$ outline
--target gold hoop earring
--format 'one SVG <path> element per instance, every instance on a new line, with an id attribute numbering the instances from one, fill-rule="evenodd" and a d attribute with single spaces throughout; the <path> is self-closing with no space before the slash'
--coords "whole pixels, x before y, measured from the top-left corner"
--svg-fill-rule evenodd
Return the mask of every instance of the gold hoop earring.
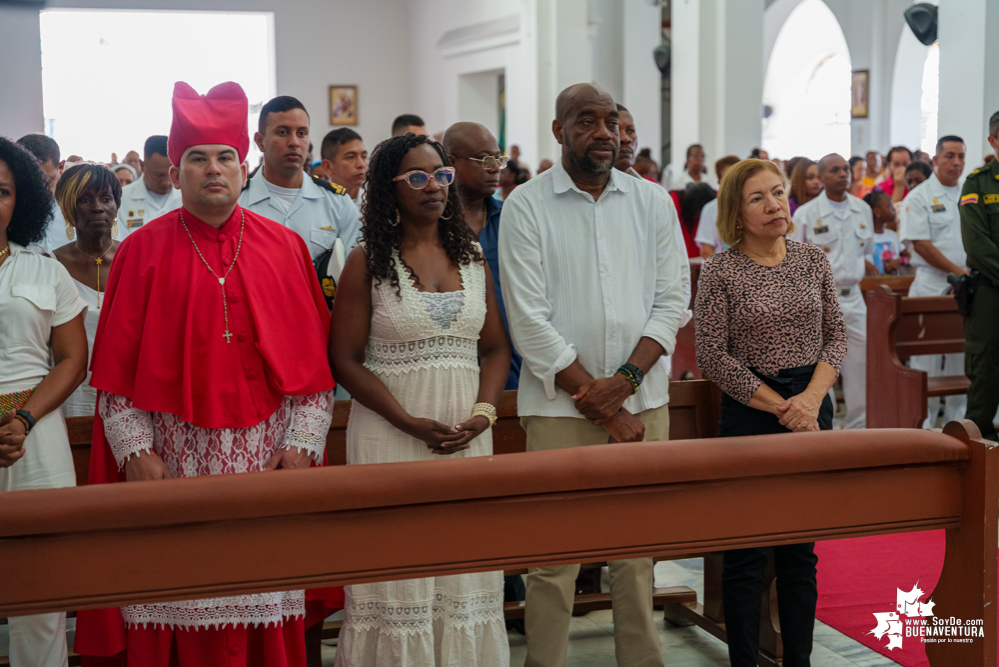
<path id="1" fill-rule="evenodd" d="M 75 237 L 75 228 L 67 220 L 66 227 L 66 235 L 68 240 L 72 241 Z"/>
<path id="2" fill-rule="evenodd" d="M 440 216 L 439 220 L 443 220 L 447 221 L 450 220 L 453 216 L 453 211 L 452 214 L 445 217 L 444 215 Z M 449 202 L 449 200 L 445 200 L 445 212 L 447 209 L 447 205 Z"/>
<path id="3" fill-rule="evenodd" d="M 395 211 L 395 216 L 394 220 L 390 220 L 390 224 L 393 226 L 398 226 L 401 222 L 400 214 L 399 213 L 398 208 L 396 208 Z"/>
<path id="4" fill-rule="evenodd" d="M 117 240 L 119 233 L 118 219 L 116 216 L 113 223 L 111 233 L 113 238 Z"/>

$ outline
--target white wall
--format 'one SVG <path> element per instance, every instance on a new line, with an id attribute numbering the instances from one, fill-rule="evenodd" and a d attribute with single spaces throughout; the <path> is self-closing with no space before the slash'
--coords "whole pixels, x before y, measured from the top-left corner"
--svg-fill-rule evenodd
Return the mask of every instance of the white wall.
<path id="1" fill-rule="evenodd" d="M 335 84 L 358 84 L 359 124 L 356 128 L 370 148 L 390 134 L 391 122 L 398 114 L 410 111 L 408 63 L 409 26 L 403 6 L 394 0 L 366 0 L 362 3 L 345 0 L 296 0 L 282 3 L 269 0 L 160 0 L 150 2 L 135 0 L 48 0 L 48 8 L 147 9 L 246 11 L 273 11 L 275 24 L 277 94 L 299 97 L 311 114 L 313 142 L 317 144 L 329 129 L 328 85 Z M 42 130 L 42 94 L 37 10 L 0 4 L 0 91 L 0 134 L 15 137 Z M 135 55 L 140 58 L 168 58 L 170 53 Z M 177 48 L 196 48 L 179 37 Z M 120 90 L 111 99 L 127 99 L 127 90 Z M 234 36 L 236 54 L 238 58 L 238 36 Z"/>

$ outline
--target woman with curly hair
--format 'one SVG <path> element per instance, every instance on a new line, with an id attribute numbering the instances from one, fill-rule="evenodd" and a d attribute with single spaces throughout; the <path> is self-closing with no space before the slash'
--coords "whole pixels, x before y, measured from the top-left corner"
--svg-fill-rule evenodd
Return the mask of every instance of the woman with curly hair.
<path id="1" fill-rule="evenodd" d="M 329 355 L 335 378 L 354 398 L 347 430 L 347 461 L 349 465 L 491 455 L 495 407 L 509 372 L 511 351 L 484 256 L 464 220 L 458 195 L 450 188 L 455 174 L 441 146 L 427 137 L 410 134 L 386 140 L 374 150 L 367 175 L 367 195 L 362 207 L 362 243 L 350 253 L 343 270 L 333 308 Z M 377 665 L 479 667 L 508 666 L 509 652 L 503 613 L 503 572 L 491 572 L 346 586 L 346 619 L 340 637 L 335 664 L 341 667 Z"/>
<path id="2" fill-rule="evenodd" d="M 0 493 L 18 490 L 75 486 L 75 474 L 65 423 L 59 408 L 86 376 L 88 352 L 83 320 L 87 306 L 80 298 L 68 272 L 58 262 L 26 250 L 26 246 L 42 240 L 52 211 L 52 199 L 47 180 L 36 161 L 25 149 L 0 136 L 0 323 L 0 431 L 0 448 L 23 446 L 21 451 L 0 461 Z M 11 665 L 58 667 L 67 664 L 65 613 L 9 618 Z"/>
<path id="3" fill-rule="evenodd" d="M 71 242 L 54 250 L 51 255 L 68 270 L 80 296 L 89 307 L 84 321 L 88 343 L 88 348 L 92 349 L 103 300 L 103 289 L 107 285 L 116 250 L 119 245 L 117 212 L 121 202 L 122 187 L 115 173 L 105 165 L 84 163 L 72 166 L 63 173 L 56 187 L 56 200 L 67 223 L 67 236 L 74 238 Z M 95 413 L 97 390 L 89 385 L 89 370 L 86 381 L 63 403 L 62 410 L 65 417 L 91 416 Z"/>

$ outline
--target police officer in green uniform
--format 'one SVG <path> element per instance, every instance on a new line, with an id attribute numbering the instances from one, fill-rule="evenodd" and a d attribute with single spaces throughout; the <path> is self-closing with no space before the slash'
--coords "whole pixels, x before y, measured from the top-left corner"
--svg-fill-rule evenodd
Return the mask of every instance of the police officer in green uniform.
<path id="1" fill-rule="evenodd" d="M 959 207 L 963 241 L 967 256 L 967 267 L 979 271 L 979 282 L 971 308 L 971 315 L 965 319 L 965 371 L 972 383 L 968 393 L 966 418 L 976 423 L 985 439 L 998 440 L 994 422 L 999 404 L 999 111 L 989 119 L 989 143 L 996 154 L 996 159 L 970 173 L 963 188 Z"/>

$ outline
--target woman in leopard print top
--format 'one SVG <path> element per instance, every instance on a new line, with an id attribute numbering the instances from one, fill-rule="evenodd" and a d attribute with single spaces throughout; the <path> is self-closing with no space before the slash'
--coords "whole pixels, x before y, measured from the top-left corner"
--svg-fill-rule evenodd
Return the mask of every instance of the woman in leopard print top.
<path id="1" fill-rule="evenodd" d="M 697 362 L 702 372 L 723 390 L 719 437 L 797 432 L 832 428 L 833 405 L 828 393 L 835 380 L 847 348 L 846 330 L 837 298 L 830 264 L 820 248 L 784 239 L 793 229 L 788 208 L 785 178 L 772 162 L 750 159 L 732 166 L 720 186 L 718 232 L 730 249 L 707 258 L 702 267 L 695 308 Z M 723 600 L 731 664 L 736 667 L 756 666 L 760 626 L 760 600 L 763 593 L 763 573 L 772 548 L 777 572 L 778 605 L 786 664 L 809 665 L 817 594 L 814 543 L 731 550 L 724 553 Z"/>

